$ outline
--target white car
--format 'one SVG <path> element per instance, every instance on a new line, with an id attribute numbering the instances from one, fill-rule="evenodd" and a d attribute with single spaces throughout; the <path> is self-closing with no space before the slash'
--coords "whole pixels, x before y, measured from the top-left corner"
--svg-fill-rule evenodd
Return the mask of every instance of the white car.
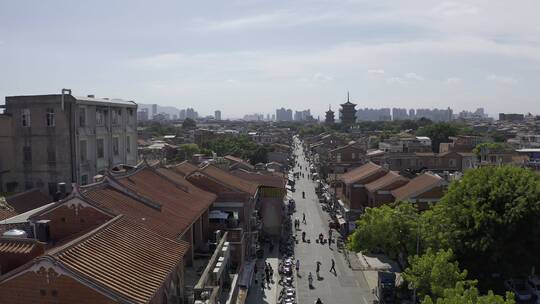
<path id="1" fill-rule="evenodd" d="M 540 303 L 540 277 L 534 275 L 528 277 L 527 284 L 530 292 L 536 296 L 536 303 Z"/>

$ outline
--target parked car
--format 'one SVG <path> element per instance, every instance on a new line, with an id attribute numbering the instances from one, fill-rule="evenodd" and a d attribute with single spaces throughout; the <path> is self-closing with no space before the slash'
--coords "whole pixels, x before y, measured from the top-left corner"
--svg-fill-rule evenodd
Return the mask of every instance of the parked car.
<path id="1" fill-rule="evenodd" d="M 533 296 L 527 285 L 528 285 L 526 281 L 522 279 L 509 279 L 504 282 L 505 288 L 510 291 L 514 293 L 517 300 L 522 301 L 527 301 L 531 300 Z"/>
<path id="2" fill-rule="evenodd" d="M 533 276 L 529 276 L 527 282 L 529 289 L 532 294 L 536 296 L 536 303 L 540 303 L 540 277 L 539 277 L 535 275 L 531 275 Z"/>

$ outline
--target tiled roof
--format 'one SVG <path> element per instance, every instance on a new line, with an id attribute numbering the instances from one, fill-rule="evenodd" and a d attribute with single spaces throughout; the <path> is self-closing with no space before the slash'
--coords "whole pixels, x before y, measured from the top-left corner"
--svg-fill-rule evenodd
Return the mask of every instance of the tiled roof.
<path id="1" fill-rule="evenodd" d="M 378 173 L 386 169 L 372 162 L 369 162 L 365 164 L 346 173 L 342 174 L 341 179 L 345 184 L 350 184 L 361 180 L 369 177 L 376 173 Z"/>
<path id="2" fill-rule="evenodd" d="M 2 237 L 0 240 L 0 254 L 27 254 L 31 252 L 36 246 L 40 246 L 40 244 L 37 240 L 33 239 L 23 238 L 16 238 Z"/>
<path id="3" fill-rule="evenodd" d="M 444 183 L 444 179 L 439 176 L 435 174 L 429 173 L 426 172 L 416 177 L 411 180 L 405 185 L 392 191 L 392 195 L 398 200 L 405 200 L 417 195 L 423 192 L 431 189 Z"/>
<path id="4" fill-rule="evenodd" d="M 367 190 L 372 192 L 380 190 L 391 190 L 396 188 L 402 186 L 407 183 L 408 179 L 402 176 L 397 172 L 393 171 L 389 171 L 387 174 L 376 180 L 370 183 L 365 185 Z"/>
<path id="5" fill-rule="evenodd" d="M 200 172 L 224 184 L 241 191 L 254 195 L 256 194 L 258 189 L 259 185 L 256 181 L 246 180 L 216 167 L 212 165 L 207 165 L 197 171 Z"/>
<path id="6" fill-rule="evenodd" d="M 240 164 L 244 165 L 253 170 L 254 168 L 255 167 L 248 162 L 240 158 L 231 155 L 227 155 L 223 158 L 229 161 L 234 163 L 233 164 L 237 163 Z"/>
<path id="7" fill-rule="evenodd" d="M 18 214 L 9 204 L 7 204 L 1 196 L 0 199 L 0 220 L 4 220 L 5 219 L 10 218 Z"/>
<path id="8" fill-rule="evenodd" d="M 92 282 L 136 303 L 149 303 L 166 280 L 169 275 L 182 260 L 189 247 L 189 243 L 182 241 L 176 241 L 162 236 L 147 228 L 124 217 L 119 216 L 94 230 L 48 254 L 65 267 Z"/>
<path id="9" fill-rule="evenodd" d="M 287 180 L 285 177 L 279 176 L 272 174 L 263 174 L 250 172 L 243 170 L 234 170 L 230 173 L 248 181 L 253 181 L 263 186 L 268 187 L 280 188 L 284 188 Z"/>
<path id="10" fill-rule="evenodd" d="M 52 202 L 52 198 L 42 192 L 38 189 L 33 189 L 20 193 L 14 195 L 6 198 L 7 203 L 18 213 L 23 213 L 48 204 Z"/>
<path id="11" fill-rule="evenodd" d="M 143 168 L 133 174 L 123 177 L 117 177 L 116 181 L 131 191 L 134 196 L 122 192 L 109 185 L 89 188 L 83 192 L 83 196 L 100 206 L 116 214 L 124 214 L 128 217 L 144 224 L 149 228 L 169 237 L 174 238 L 185 231 L 215 200 L 215 196 L 199 189 L 186 182 L 182 184 L 178 180 L 174 181 L 160 175 L 151 168 Z M 157 206 L 149 205 L 143 200 L 148 200 Z M 136 199 L 137 194 L 142 199 Z"/>
<path id="12" fill-rule="evenodd" d="M 188 175 L 197 170 L 198 168 L 197 166 L 187 161 L 186 161 L 174 166 L 169 167 L 176 172 L 179 173 L 184 176 Z"/>

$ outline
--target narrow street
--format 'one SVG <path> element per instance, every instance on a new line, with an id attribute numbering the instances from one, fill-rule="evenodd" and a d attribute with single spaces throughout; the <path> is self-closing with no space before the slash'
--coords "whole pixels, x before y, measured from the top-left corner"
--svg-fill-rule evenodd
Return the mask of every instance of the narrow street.
<path id="1" fill-rule="evenodd" d="M 296 190 L 293 195 L 298 211 L 293 215 L 301 221 L 300 228 L 296 233 L 299 241 L 296 246 L 295 255 L 300 261 L 299 277 L 296 278 L 298 303 L 313 303 L 319 298 L 325 303 L 341 304 L 350 303 L 358 303 L 365 304 L 372 303 L 374 298 L 361 271 L 354 271 L 350 269 L 343 253 L 337 248 L 337 244 L 333 243 L 329 249 L 328 242 L 323 245 L 315 242 L 321 232 L 327 240 L 329 231 L 328 223 L 329 217 L 321 208 L 315 190 L 315 183 L 309 179 L 307 169 L 309 165 L 297 139 L 297 147 L 294 154 L 298 155 L 296 166 L 293 171 L 303 173 L 296 182 Z M 308 282 L 309 271 L 313 274 L 314 288 L 310 289 Z M 317 280 L 316 267 L 317 260 L 321 262 L 320 276 Z M 336 274 L 330 271 L 332 257 L 335 261 Z M 302 231 L 306 231 L 306 239 L 311 242 L 302 242 Z M 302 216 L 305 212 L 307 224 L 302 223 Z M 335 230 L 333 234 L 334 241 L 339 234 Z M 305 191 L 305 200 L 301 195 Z"/>

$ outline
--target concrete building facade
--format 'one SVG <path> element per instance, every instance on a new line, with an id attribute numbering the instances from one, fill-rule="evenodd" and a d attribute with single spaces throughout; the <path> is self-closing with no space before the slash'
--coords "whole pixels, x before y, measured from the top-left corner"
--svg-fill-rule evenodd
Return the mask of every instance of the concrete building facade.
<path id="1" fill-rule="evenodd" d="M 67 90 L 66 94 L 60 94 L 6 97 L 5 115 L 12 116 L 12 137 L 14 155 L 12 168 L 7 177 L 4 177 L 4 186 L 8 192 L 22 191 L 26 189 L 38 188 L 52 194 L 56 194 L 58 183 L 65 182 L 69 188 L 72 182 L 84 185 L 93 182 L 93 177 L 118 164 L 136 165 L 137 161 L 137 106 L 135 102 L 116 99 L 95 98 L 92 94 L 87 97 L 75 97 Z"/>

